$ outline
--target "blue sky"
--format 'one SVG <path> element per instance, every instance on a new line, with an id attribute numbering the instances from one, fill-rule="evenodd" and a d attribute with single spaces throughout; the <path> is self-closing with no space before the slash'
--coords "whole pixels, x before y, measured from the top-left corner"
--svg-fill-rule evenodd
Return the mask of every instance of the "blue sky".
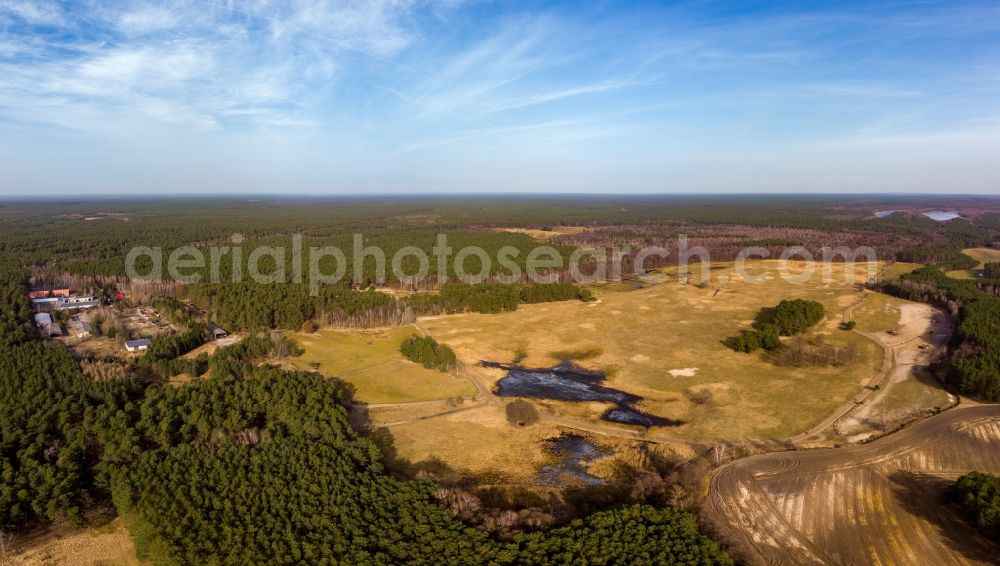
<path id="1" fill-rule="evenodd" d="M 1000 193 L 1000 2 L 688 2 L 680 3 L 391 1 L 387 2 L 253 1 L 132 2 L 0 0 L 0 194 L 243 192 L 349 194 L 447 192 L 877 192 Z"/>

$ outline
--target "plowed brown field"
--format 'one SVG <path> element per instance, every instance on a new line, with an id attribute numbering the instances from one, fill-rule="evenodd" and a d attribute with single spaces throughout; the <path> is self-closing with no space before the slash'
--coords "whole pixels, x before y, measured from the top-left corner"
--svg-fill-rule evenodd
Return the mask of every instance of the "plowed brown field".
<path id="1" fill-rule="evenodd" d="M 957 408 L 869 444 L 841 448 L 774 453 L 741 459 L 719 469 L 712 481 L 705 513 L 748 562 L 761 564 L 928 565 L 996 564 L 1000 557 L 1000 548 L 979 536 L 943 502 L 944 491 L 953 479 L 971 470 L 1000 473 L 1000 404 Z"/>

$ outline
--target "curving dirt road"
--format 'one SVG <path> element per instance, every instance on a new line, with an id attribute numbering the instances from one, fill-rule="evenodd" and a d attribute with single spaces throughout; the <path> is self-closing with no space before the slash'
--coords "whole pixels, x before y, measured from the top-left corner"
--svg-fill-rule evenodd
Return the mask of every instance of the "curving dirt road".
<path id="1" fill-rule="evenodd" d="M 949 481 L 971 470 L 1000 472 L 1000 405 L 981 405 L 957 408 L 870 443 L 840 448 L 774 453 L 740 459 L 718 469 L 712 480 L 704 514 L 750 563 L 758 564 L 887 564 L 935 566 L 996 563 L 1000 550 L 968 528 L 940 499 Z"/>
<path id="2" fill-rule="evenodd" d="M 812 441 L 820 440 L 826 431 L 861 406 L 885 394 L 892 383 L 905 380 L 914 364 L 930 364 L 931 360 L 941 354 L 952 333 L 952 322 L 945 312 L 939 309 L 929 307 L 931 314 L 926 319 L 916 320 L 902 326 L 896 336 L 885 333 L 867 333 L 856 329 L 853 331 L 875 342 L 883 349 L 883 359 L 880 369 L 864 384 L 863 388 L 848 399 L 822 420 L 805 431 L 787 439 L 791 443 L 798 446 L 807 445 Z M 848 307 L 842 313 L 843 322 L 851 321 L 855 310 L 867 302 L 868 296 Z M 928 350 L 922 350 L 920 346 L 928 346 Z M 940 322 L 931 323 L 932 318 Z"/>

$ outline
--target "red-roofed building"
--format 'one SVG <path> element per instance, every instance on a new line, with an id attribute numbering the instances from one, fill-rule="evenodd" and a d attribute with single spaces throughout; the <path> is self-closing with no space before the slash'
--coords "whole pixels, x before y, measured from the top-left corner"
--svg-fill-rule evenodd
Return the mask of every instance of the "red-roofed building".
<path id="1" fill-rule="evenodd" d="M 30 299 L 45 298 L 50 296 L 59 297 L 68 297 L 70 294 L 70 289 L 67 287 L 42 287 L 30 289 L 28 294 Z"/>

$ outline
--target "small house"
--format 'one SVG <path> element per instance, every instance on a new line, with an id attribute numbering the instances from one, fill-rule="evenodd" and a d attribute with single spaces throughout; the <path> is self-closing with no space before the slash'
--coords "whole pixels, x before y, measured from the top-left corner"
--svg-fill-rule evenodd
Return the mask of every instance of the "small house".
<path id="1" fill-rule="evenodd" d="M 80 320 L 75 320 L 70 323 L 72 329 L 74 333 L 77 337 L 82 338 L 89 337 L 92 333 L 92 328 L 90 324 L 84 321 Z"/>
<path id="2" fill-rule="evenodd" d="M 59 323 L 54 322 L 43 326 L 43 332 L 49 337 L 58 337 L 63 335 L 62 329 Z"/>
<path id="3" fill-rule="evenodd" d="M 229 334 L 225 330 L 213 323 L 209 322 L 207 326 L 210 340 L 214 340 L 225 337 Z"/>
<path id="4" fill-rule="evenodd" d="M 40 298 L 35 298 L 31 299 L 32 306 L 39 307 L 49 305 L 55 305 L 60 301 L 60 297 L 44 297 Z"/>
<path id="5" fill-rule="evenodd" d="M 138 339 L 134 340 L 130 340 L 125 342 L 125 347 L 127 351 L 132 352 L 141 351 L 146 350 L 151 343 L 151 339 Z"/>
<path id="6" fill-rule="evenodd" d="M 34 316 L 35 324 L 40 327 L 52 324 L 52 319 L 49 313 L 36 313 Z"/>

